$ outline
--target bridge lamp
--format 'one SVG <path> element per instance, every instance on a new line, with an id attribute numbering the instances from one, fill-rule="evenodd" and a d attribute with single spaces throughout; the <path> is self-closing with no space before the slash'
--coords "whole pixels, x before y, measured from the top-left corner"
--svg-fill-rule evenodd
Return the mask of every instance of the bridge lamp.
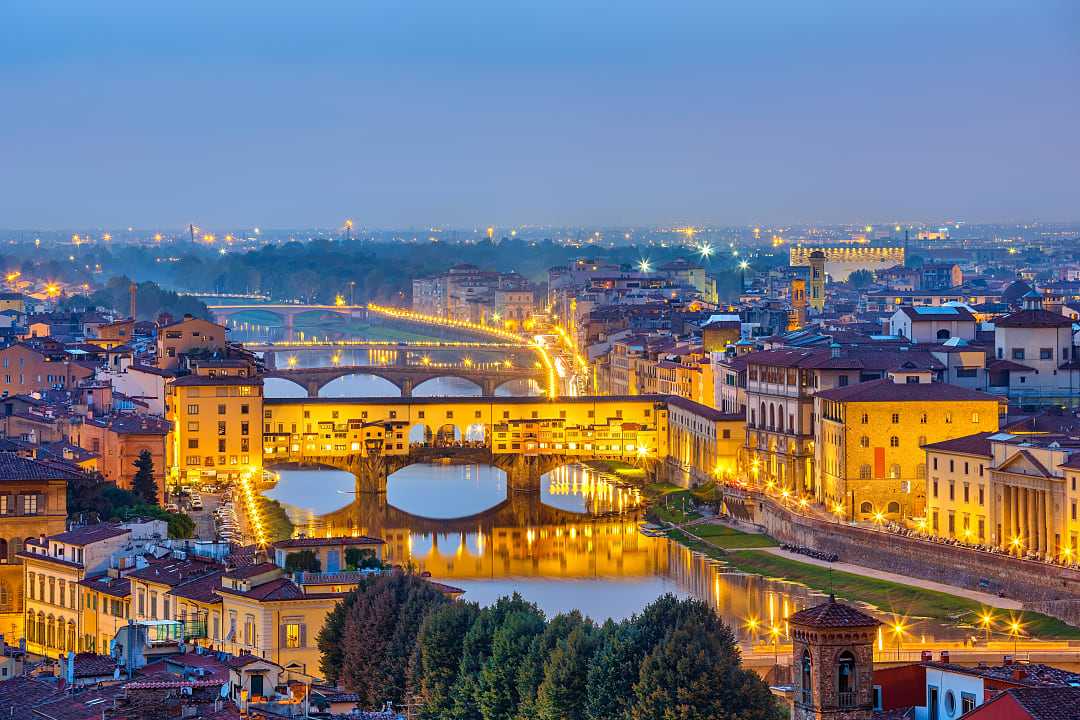
<path id="1" fill-rule="evenodd" d="M 637 455 L 642 458 L 647 457 L 650 451 L 649 447 L 643 446 L 639 446 L 637 449 Z"/>
<path id="2" fill-rule="evenodd" d="M 296 356 L 290 356 L 287 360 L 288 365 L 289 367 L 293 367 L 297 364 L 297 360 Z"/>

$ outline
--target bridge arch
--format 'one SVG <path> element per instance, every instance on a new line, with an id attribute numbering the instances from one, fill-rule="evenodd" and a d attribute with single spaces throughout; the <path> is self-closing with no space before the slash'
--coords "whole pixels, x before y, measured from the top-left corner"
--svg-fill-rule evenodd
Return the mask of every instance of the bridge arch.
<path id="1" fill-rule="evenodd" d="M 376 372 L 345 372 L 326 381 L 318 387 L 318 397 L 393 397 L 402 395 L 402 389 L 400 385 Z"/>
<path id="2" fill-rule="evenodd" d="M 544 393 L 543 389 L 539 382 L 534 378 L 512 378 L 504 381 L 495 385 L 493 394 L 500 396 L 542 396 Z"/>
<path id="3" fill-rule="evenodd" d="M 299 382 L 287 377 L 279 377 L 269 376 L 264 378 L 264 397 L 289 398 L 301 398 L 308 396 L 308 390 Z"/>
<path id="4" fill-rule="evenodd" d="M 416 397 L 437 397 L 441 395 L 450 396 L 483 396 L 484 386 L 480 382 L 465 376 L 448 373 L 425 379 L 413 386 L 412 395 Z M 463 387 L 462 392 L 442 393 L 434 392 L 440 387 L 436 384 L 448 380 L 456 380 L 468 384 L 468 388 Z"/>

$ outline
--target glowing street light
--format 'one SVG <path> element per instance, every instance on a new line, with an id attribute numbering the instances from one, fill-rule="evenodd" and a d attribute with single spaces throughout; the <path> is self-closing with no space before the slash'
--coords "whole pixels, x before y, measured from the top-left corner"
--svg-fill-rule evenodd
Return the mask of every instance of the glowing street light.
<path id="1" fill-rule="evenodd" d="M 907 628 L 902 618 L 897 618 L 890 625 L 890 630 L 896 638 L 897 648 L 897 660 L 900 660 L 902 637 Z"/>
<path id="2" fill-rule="evenodd" d="M 345 306 L 346 302 L 345 297 L 339 294 L 335 296 L 335 306 L 341 307 Z"/>
<path id="3" fill-rule="evenodd" d="M 760 625 L 760 621 L 754 616 L 750 616 L 745 621 L 745 626 L 751 633 L 751 642 L 756 644 L 757 636 L 757 631 Z"/>
<path id="4" fill-rule="evenodd" d="M 638 270 L 643 273 L 649 273 L 653 270 L 650 262 L 648 259 L 642 258 L 638 264 Z"/>
<path id="5" fill-rule="evenodd" d="M 702 259 L 709 259 L 714 252 L 714 248 L 708 243 L 704 243 L 698 248 L 698 252 Z"/>
<path id="6" fill-rule="evenodd" d="M 1023 623 L 1017 618 L 1014 617 L 1010 619 L 1008 626 L 1008 634 L 1014 639 L 1014 657 L 1018 647 L 1018 640 L 1022 633 L 1023 629 Z"/>
<path id="7" fill-rule="evenodd" d="M 991 610 L 987 609 L 980 613 L 978 623 L 985 631 L 987 643 L 989 641 L 991 629 L 993 623 L 995 619 Z"/>

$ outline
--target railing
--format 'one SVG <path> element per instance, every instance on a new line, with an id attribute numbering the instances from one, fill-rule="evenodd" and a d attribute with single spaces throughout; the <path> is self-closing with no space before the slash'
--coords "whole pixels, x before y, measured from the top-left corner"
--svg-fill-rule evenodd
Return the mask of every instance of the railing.
<path id="1" fill-rule="evenodd" d="M 838 693 L 838 705 L 842 708 L 851 708 L 855 706 L 855 699 L 856 693 L 853 691 L 842 691 Z"/>

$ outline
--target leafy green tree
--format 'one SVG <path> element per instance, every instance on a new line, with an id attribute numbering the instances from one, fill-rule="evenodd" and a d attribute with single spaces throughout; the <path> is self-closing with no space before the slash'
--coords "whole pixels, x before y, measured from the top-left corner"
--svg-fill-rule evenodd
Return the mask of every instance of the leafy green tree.
<path id="1" fill-rule="evenodd" d="M 424 720 L 437 720 L 452 716 L 453 699 L 451 694 L 460 667 L 465 637 L 479 614 L 479 608 L 475 603 L 455 602 L 436 608 L 429 613 L 421 626 L 417 639 L 417 650 L 410 668 L 410 694 L 413 700 L 419 704 L 419 719 Z"/>
<path id="2" fill-rule="evenodd" d="M 351 607 L 347 608 L 339 641 L 341 645 L 341 669 L 338 679 L 345 687 L 359 695 L 361 706 L 378 707 L 388 701 L 400 704 L 405 697 L 407 668 L 414 655 L 414 650 L 420 627 L 428 612 L 449 602 L 431 583 L 414 575 L 398 571 L 376 576 L 360 584 Z"/>
<path id="3" fill-rule="evenodd" d="M 287 553 L 285 557 L 285 570 L 289 572 L 303 571 L 316 573 L 321 572 L 321 563 L 315 552 L 311 550 L 302 550 L 300 551 Z"/>
<path id="4" fill-rule="evenodd" d="M 371 569 L 380 569 L 383 565 L 373 550 L 361 548 L 347 548 L 345 552 L 345 564 L 347 568 L 356 570 Z"/>
<path id="5" fill-rule="evenodd" d="M 514 717 L 522 700 L 518 692 L 517 670 L 528 654 L 533 640 L 544 631 L 544 617 L 537 609 L 514 611 L 505 617 L 493 636 L 491 646 L 491 655 L 486 661 L 480 673 L 478 686 L 478 705 L 485 720 L 509 720 Z"/>
<path id="6" fill-rule="evenodd" d="M 138 469 L 132 481 L 132 490 L 145 504 L 158 505 L 158 487 L 154 475 L 154 466 L 153 459 L 149 450 L 143 449 L 133 464 Z"/>
<path id="7" fill-rule="evenodd" d="M 670 631 L 641 664 L 639 680 L 634 689 L 634 702 L 629 714 L 630 720 L 780 720 L 782 712 L 764 682 L 752 672 L 741 667 L 731 631 L 717 621 L 712 628 L 689 623 Z"/>
<path id="8" fill-rule="evenodd" d="M 573 629 L 567 637 L 559 641 L 546 663 L 544 679 L 537 692 L 536 707 L 536 717 L 540 720 L 587 720 L 587 677 L 589 668 L 597 646 L 597 633 L 591 624 L 583 623 Z"/>
<path id="9" fill-rule="evenodd" d="M 346 616 L 354 604 L 359 593 L 364 584 L 371 581 L 365 579 L 356 590 L 351 591 L 340 601 L 333 608 L 328 614 L 316 638 L 316 643 L 320 653 L 320 670 L 324 678 L 330 683 L 335 685 L 339 683 L 344 652 L 341 641 L 344 630 Z"/>
<path id="10" fill-rule="evenodd" d="M 867 287 L 873 283 L 874 277 L 871 271 L 864 269 L 860 269 L 852 272 L 848 277 L 848 283 L 852 288 L 859 289 Z"/>
<path id="11" fill-rule="evenodd" d="M 522 599 L 519 594 L 515 593 L 509 597 L 501 597 L 492 605 L 482 609 L 463 640 L 462 657 L 457 679 L 452 694 L 454 703 L 452 716 L 457 720 L 482 720 L 480 705 L 481 684 L 480 677 L 491 655 L 494 635 L 509 615 L 518 612 L 541 613 L 536 606 Z"/>
<path id="12" fill-rule="evenodd" d="M 586 623 L 591 627 L 591 622 L 585 620 L 577 610 L 570 613 L 557 615 L 548 622 L 542 633 L 533 640 L 528 653 L 519 666 L 516 675 L 517 692 L 521 700 L 517 715 L 520 720 L 537 717 L 536 698 L 552 653 L 562 641 L 566 639 L 574 630 Z"/>
<path id="13" fill-rule="evenodd" d="M 638 629 L 634 624 L 627 622 L 617 624 L 609 621 L 598 631 L 597 646 L 586 680 L 585 716 L 591 720 L 620 720 L 625 717 L 632 697 L 632 689 L 637 680 L 640 663 Z"/>

